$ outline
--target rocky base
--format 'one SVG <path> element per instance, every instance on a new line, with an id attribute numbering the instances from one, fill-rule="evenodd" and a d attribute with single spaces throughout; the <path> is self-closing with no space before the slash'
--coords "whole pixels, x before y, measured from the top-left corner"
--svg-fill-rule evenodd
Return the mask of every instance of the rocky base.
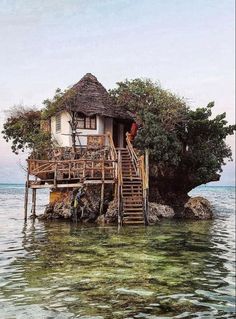
<path id="1" fill-rule="evenodd" d="M 80 199 L 77 205 L 74 204 L 74 200 L 78 191 L 79 190 L 74 189 L 73 191 L 65 192 L 63 196 L 58 200 L 54 202 L 49 204 L 46 208 L 44 214 L 37 217 L 40 219 L 67 219 L 75 221 L 92 222 L 96 220 L 99 215 L 101 198 L 101 192 L 100 187 L 94 186 L 90 186 L 86 188 L 85 193 Z M 111 192 L 110 188 L 105 189 L 104 204 L 104 210 L 106 210 L 111 197 Z"/>
<path id="2" fill-rule="evenodd" d="M 212 207 L 209 201 L 206 199 L 202 197 L 195 197 L 191 198 L 185 203 L 184 208 L 182 212 L 179 217 L 186 219 L 199 220 L 205 220 L 212 219 L 213 217 L 213 212 Z"/>
<path id="3" fill-rule="evenodd" d="M 111 200 L 111 189 L 107 189 L 105 192 L 104 210 L 102 215 L 99 215 L 100 207 L 100 189 L 96 186 L 89 186 L 86 190 L 85 195 L 81 197 L 79 204 L 76 209 L 74 206 L 74 200 L 76 191 L 65 192 L 61 199 L 47 206 L 43 215 L 39 216 L 40 219 L 65 219 L 83 222 L 95 222 L 100 225 L 109 224 L 117 224 L 118 220 L 118 209 L 117 200 Z M 213 213 L 211 205 L 209 201 L 202 197 L 196 197 L 192 198 L 189 198 L 184 204 L 180 210 L 175 211 L 171 206 L 150 202 L 149 207 L 148 224 L 153 225 L 159 223 L 162 219 L 166 218 L 170 219 L 173 218 L 195 220 L 205 220 L 213 218 Z"/>
<path id="4" fill-rule="evenodd" d="M 173 218 L 175 215 L 173 208 L 167 205 L 158 204 L 156 203 L 150 202 L 149 205 L 149 213 L 148 220 L 149 224 L 155 224 L 161 220 L 163 218 Z"/>

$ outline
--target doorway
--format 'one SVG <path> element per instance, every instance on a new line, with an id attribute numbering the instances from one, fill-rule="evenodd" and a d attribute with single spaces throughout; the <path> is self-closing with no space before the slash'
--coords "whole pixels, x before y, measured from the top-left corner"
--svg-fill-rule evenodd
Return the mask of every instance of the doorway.
<path id="1" fill-rule="evenodd" d="M 113 141 L 116 148 L 119 147 L 119 125 L 114 119 L 113 121 Z"/>

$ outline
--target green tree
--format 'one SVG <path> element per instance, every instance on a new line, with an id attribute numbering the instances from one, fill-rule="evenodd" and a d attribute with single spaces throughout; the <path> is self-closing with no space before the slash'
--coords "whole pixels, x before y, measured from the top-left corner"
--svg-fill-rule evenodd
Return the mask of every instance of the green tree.
<path id="1" fill-rule="evenodd" d="M 134 142 L 135 146 L 141 151 L 148 147 L 150 154 L 150 200 L 155 201 L 162 201 L 165 203 L 181 205 L 188 197 L 187 193 L 196 186 L 213 181 L 219 180 L 222 167 L 227 159 L 231 161 L 231 148 L 225 144 L 225 138 L 229 135 L 233 134 L 235 129 L 235 125 L 227 125 L 224 113 L 212 118 L 212 109 L 215 103 L 210 103 L 205 107 L 192 110 L 188 107 L 185 100 L 166 90 L 162 89 L 159 83 L 155 83 L 150 80 L 135 79 L 129 81 L 119 82 L 117 88 L 110 91 L 111 95 L 118 105 L 127 109 L 132 112 L 137 122 L 141 124 Z"/>
<path id="2" fill-rule="evenodd" d="M 41 112 L 35 108 L 24 107 L 20 105 L 12 108 L 8 111 L 8 116 L 6 121 L 3 126 L 3 132 L 2 130 L 3 137 L 7 142 L 11 142 L 11 147 L 13 152 L 18 155 L 19 151 L 23 152 L 27 149 L 31 151 L 39 153 L 43 153 L 43 151 L 51 146 L 51 138 L 50 133 L 43 130 L 41 128 L 42 121 Z"/>

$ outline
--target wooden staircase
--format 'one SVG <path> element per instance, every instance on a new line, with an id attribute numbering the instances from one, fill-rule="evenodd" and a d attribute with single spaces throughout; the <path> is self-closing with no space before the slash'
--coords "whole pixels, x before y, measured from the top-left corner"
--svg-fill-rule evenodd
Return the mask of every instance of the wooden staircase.
<path id="1" fill-rule="evenodd" d="M 122 185 L 121 189 L 122 205 L 123 214 L 122 215 L 122 224 L 146 224 L 144 211 L 143 188 L 143 183 L 141 178 L 138 174 L 137 169 L 129 151 L 128 148 L 121 148 L 116 151 L 120 152 L 120 156 L 119 156 L 121 164 L 120 166 L 122 171 Z"/>

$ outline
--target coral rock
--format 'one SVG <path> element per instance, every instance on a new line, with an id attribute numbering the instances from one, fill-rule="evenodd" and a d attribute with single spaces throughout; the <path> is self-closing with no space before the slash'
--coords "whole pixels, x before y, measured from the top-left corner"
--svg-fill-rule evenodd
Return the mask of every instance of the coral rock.
<path id="1" fill-rule="evenodd" d="M 160 219 L 161 218 L 173 218 L 175 214 L 173 208 L 169 206 L 151 202 L 150 204 L 149 202 L 149 210 L 148 221 L 150 224 L 154 224 L 158 222 Z"/>
<path id="2" fill-rule="evenodd" d="M 194 197 L 192 198 L 191 198 L 185 203 L 181 218 L 191 219 L 202 220 L 212 219 L 213 217 L 213 213 L 212 208 L 210 202 L 206 199 L 202 197 Z"/>

